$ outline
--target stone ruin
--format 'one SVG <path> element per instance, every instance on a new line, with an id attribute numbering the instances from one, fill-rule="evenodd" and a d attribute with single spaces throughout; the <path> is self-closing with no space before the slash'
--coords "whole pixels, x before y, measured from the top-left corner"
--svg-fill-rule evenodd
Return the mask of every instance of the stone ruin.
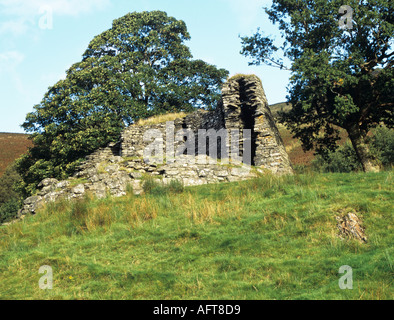
<path id="1" fill-rule="evenodd" d="M 120 141 L 112 143 L 88 156 L 74 176 L 66 180 L 46 179 L 39 184 L 37 194 L 26 199 L 18 217 L 31 213 L 35 213 L 38 207 L 47 202 L 55 201 L 61 198 L 74 199 L 82 197 L 85 193 L 89 192 L 99 198 L 109 195 L 120 196 L 125 195 L 127 190 L 132 189 L 135 194 L 140 194 L 143 190 L 143 182 L 147 177 L 151 177 L 161 183 L 167 184 L 172 180 L 178 180 L 186 186 L 223 182 L 231 182 L 253 178 L 268 172 L 275 175 L 292 174 L 293 169 L 268 104 L 260 79 L 254 75 L 233 77 L 224 84 L 222 90 L 222 98 L 214 112 L 200 110 L 170 122 L 151 125 L 131 125 L 123 131 Z"/>

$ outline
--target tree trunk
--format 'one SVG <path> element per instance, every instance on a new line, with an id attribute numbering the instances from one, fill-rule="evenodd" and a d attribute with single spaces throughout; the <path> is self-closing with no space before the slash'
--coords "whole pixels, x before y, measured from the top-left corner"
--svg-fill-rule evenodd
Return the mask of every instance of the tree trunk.
<path id="1" fill-rule="evenodd" d="M 357 124 L 351 124 L 347 129 L 348 134 L 354 148 L 359 161 L 362 165 L 364 172 L 379 172 L 380 170 L 379 166 L 373 162 L 375 161 L 370 153 L 368 144 L 366 142 L 366 135 L 361 133 L 360 129 Z"/>

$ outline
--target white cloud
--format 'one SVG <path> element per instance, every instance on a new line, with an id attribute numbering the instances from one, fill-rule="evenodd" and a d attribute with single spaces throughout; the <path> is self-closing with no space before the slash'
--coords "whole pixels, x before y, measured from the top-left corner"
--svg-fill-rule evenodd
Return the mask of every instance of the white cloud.
<path id="1" fill-rule="evenodd" d="M 0 0 L 0 14 L 10 18 L 6 21 L 0 23 L 0 34 L 8 33 L 9 34 L 18 35 L 26 33 L 30 27 L 37 24 L 39 17 L 46 13 L 49 7 L 52 15 L 60 15 L 77 16 L 80 14 L 89 13 L 98 10 L 103 10 L 109 6 L 111 0 Z"/>

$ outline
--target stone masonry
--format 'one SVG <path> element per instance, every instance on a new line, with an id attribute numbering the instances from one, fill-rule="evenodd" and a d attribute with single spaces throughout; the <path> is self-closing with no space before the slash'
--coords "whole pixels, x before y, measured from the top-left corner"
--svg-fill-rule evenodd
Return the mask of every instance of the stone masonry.
<path id="1" fill-rule="evenodd" d="M 132 190 L 136 194 L 143 192 L 143 182 L 148 176 L 165 185 L 172 180 L 178 180 L 186 186 L 223 182 L 230 182 L 249 179 L 268 172 L 277 175 L 294 173 L 269 107 L 260 79 L 256 75 L 232 77 L 222 88 L 222 98 L 215 111 L 199 110 L 182 118 L 178 118 L 171 122 L 145 126 L 131 125 L 123 131 L 119 142 L 110 143 L 106 148 L 102 148 L 87 157 L 73 177 L 66 180 L 46 179 L 39 184 L 37 194 L 26 199 L 19 213 L 20 217 L 29 213 L 34 214 L 38 208 L 46 202 L 55 201 L 61 198 L 72 199 L 83 197 L 88 191 L 100 199 L 108 195 L 117 196 L 125 195 L 128 190 Z"/>

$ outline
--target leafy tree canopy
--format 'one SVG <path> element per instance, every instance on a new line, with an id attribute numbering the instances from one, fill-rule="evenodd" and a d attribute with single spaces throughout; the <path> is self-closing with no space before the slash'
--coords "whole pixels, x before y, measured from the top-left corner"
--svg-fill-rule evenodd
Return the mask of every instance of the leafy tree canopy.
<path id="1" fill-rule="evenodd" d="M 5 171 L 1 177 L 0 175 L 0 207 L 5 203 L 11 200 L 18 202 L 20 199 L 20 195 L 16 192 L 15 188 L 15 184 L 17 184 L 20 180 L 21 179 L 19 175 L 16 170 L 15 163 L 10 164 Z"/>
<path id="2" fill-rule="evenodd" d="M 294 108 L 286 114 L 282 114 L 282 120 L 302 142 L 306 151 L 316 147 L 317 152 L 323 155 L 336 148 L 336 142 L 339 138 L 338 127 L 343 128 L 347 131 L 358 158 L 365 171 L 378 171 L 366 141 L 367 133 L 382 122 L 392 129 L 393 123 L 394 88 L 393 57 L 392 49 L 394 30 L 393 1 L 387 0 L 358 1 L 328 0 L 305 1 L 297 0 L 274 0 L 271 8 L 265 8 L 270 20 L 279 26 L 283 41 L 279 46 L 272 37 L 266 37 L 260 30 L 252 37 L 242 37 L 242 54 L 253 59 L 250 64 L 258 65 L 262 63 L 281 68 L 286 68 L 282 60 L 275 56 L 279 51 L 291 61 L 291 73 L 288 100 Z"/>
<path id="3" fill-rule="evenodd" d="M 220 87 L 229 72 L 199 60 L 193 60 L 189 48 L 183 43 L 191 38 L 184 22 L 168 16 L 165 12 L 154 11 L 152 12 L 130 13 L 114 21 L 112 28 L 95 37 L 90 43 L 81 61 L 75 64 L 68 70 L 66 79 L 60 81 L 48 90 L 40 104 L 35 106 L 35 111 L 28 114 L 22 126 L 25 130 L 32 133 L 34 147 L 18 161 L 18 170 L 21 174 L 25 183 L 23 187 L 28 194 L 32 193 L 37 183 L 47 177 L 64 178 L 75 170 L 79 159 L 112 141 L 116 141 L 125 125 L 131 124 L 139 119 L 166 112 L 191 111 L 197 108 L 214 109 L 220 96 Z"/>

